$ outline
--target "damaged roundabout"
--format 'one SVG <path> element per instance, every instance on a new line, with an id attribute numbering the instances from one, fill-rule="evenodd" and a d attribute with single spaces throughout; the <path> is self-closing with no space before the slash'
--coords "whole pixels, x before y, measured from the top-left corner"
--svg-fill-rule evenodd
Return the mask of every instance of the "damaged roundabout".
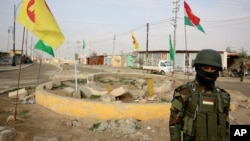
<path id="1" fill-rule="evenodd" d="M 35 91 L 36 103 L 59 114 L 76 118 L 77 119 L 93 119 L 98 120 L 87 127 L 87 128 L 93 132 L 111 133 L 112 138 L 108 140 L 137 140 L 148 141 L 152 139 L 152 135 L 142 132 L 141 128 L 152 134 L 156 132 L 151 126 L 143 127 L 142 122 L 151 122 L 155 120 L 159 120 L 162 122 L 167 122 L 169 115 L 170 104 L 173 82 L 170 78 L 171 73 L 167 76 L 138 73 L 122 73 L 119 71 L 114 73 L 112 72 L 105 72 L 90 74 L 78 74 L 76 81 L 73 75 L 64 75 L 69 73 L 73 74 L 71 70 L 64 70 L 61 74 L 54 76 L 53 80 L 38 86 Z M 167 134 L 160 136 L 160 138 L 166 138 Z M 74 127 L 76 120 L 72 124 Z M 168 128 L 164 124 L 164 128 Z"/>
<path id="2" fill-rule="evenodd" d="M 164 76 L 147 74 L 109 73 L 88 74 L 87 78 L 78 78 L 78 87 L 74 82 L 74 80 L 61 80 L 55 79 L 47 83 L 39 85 L 36 89 L 35 96 L 36 94 L 36 102 L 41 105 L 58 113 L 75 117 L 94 118 L 103 120 L 112 119 L 132 118 L 140 120 L 161 119 L 165 119 L 169 117 L 169 112 L 171 95 L 172 81 L 168 79 Z M 169 96 L 165 94 L 169 92 Z"/>

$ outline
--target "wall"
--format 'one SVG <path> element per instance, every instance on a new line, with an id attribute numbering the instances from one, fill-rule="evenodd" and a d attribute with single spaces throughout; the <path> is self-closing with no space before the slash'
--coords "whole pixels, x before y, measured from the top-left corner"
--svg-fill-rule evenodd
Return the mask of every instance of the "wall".
<path id="1" fill-rule="evenodd" d="M 121 67 L 121 56 L 113 56 L 112 61 L 112 66 L 115 67 Z"/>
<path id="2" fill-rule="evenodd" d="M 170 114 L 170 108 L 171 104 L 169 103 L 113 103 L 109 103 L 93 101 L 68 97 L 66 97 L 50 93 L 44 90 L 44 84 L 40 84 L 36 89 L 35 95 L 37 104 L 41 105 L 57 113 L 65 115 L 74 117 L 87 118 L 91 118 L 105 120 L 117 119 L 132 118 L 140 120 L 161 119 L 168 119 Z"/>

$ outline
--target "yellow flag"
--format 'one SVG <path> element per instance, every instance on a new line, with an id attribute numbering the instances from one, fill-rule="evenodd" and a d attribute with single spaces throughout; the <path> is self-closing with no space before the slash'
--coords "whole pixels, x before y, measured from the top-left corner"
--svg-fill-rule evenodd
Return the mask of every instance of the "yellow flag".
<path id="1" fill-rule="evenodd" d="M 65 41 L 64 36 L 61 31 L 48 6 L 45 1 L 46 0 L 23 0 L 19 15 L 17 20 L 28 29 L 35 35 L 40 39 L 44 41 L 47 44 L 56 49 Z"/>
<path id="2" fill-rule="evenodd" d="M 132 31 L 131 35 L 132 33 L 132 41 L 134 46 L 134 50 L 137 51 L 139 51 L 139 44 L 136 39 L 134 33 Z"/>

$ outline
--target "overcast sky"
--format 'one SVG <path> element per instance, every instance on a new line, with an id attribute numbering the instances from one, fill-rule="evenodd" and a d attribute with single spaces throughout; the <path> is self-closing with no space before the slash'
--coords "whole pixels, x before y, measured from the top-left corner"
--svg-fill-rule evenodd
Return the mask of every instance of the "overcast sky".
<path id="1" fill-rule="evenodd" d="M 139 43 L 140 51 L 146 51 L 146 35 L 147 31 L 146 24 L 149 23 L 148 42 L 148 50 L 169 50 L 169 34 L 174 39 L 174 24 L 173 19 L 175 15 L 173 11 L 176 5 L 172 3 L 177 0 L 46 0 L 47 3 L 55 18 L 65 37 L 65 42 L 55 51 L 56 57 L 72 58 L 76 52 L 82 55 L 88 55 L 94 51 L 99 55 L 103 54 L 114 55 L 124 52 L 133 52 L 133 47 L 131 33 L 133 31 Z M 249 0 L 186 0 L 195 15 L 200 16 L 202 26 L 206 33 L 206 35 L 193 27 L 186 26 L 187 50 L 200 50 L 206 48 L 211 48 L 220 51 L 225 51 L 226 47 L 231 47 L 236 50 L 245 49 L 250 54 L 250 2 Z M 8 34 L 8 28 L 13 29 L 14 8 L 14 4 L 18 5 L 21 0 L 0 0 L 0 51 L 6 51 L 13 48 L 12 41 L 12 33 Z M 177 14 L 176 46 L 176 50 L 185 50 L 185 34 L 183 16 L 184 18 L 183 0 L 179 0 L 179 10 Z M 16 22 L 16 49 L 21 49 L 23 26 Z M 31 46 L 37 42 L 37 38 L 30 32 L 28 34 L 27 47 L 29 53 Z M 85 40 L 87 46 L 83 51 L 82 46 L 82 40 Z M 19 13 L 20 6 L 17 9 Z"/>

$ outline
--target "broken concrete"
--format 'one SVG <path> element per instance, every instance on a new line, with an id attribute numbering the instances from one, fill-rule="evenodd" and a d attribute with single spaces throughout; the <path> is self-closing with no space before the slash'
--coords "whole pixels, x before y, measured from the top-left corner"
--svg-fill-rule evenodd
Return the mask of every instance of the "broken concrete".
<path id="1" fill-rule="evenodd" d="M 38 135 L 34 136 L 34 137 L 33 141 L 62 141 L 62 138 L 60 137 L 46 136 L 36 136 Z"/>
<path id="2" fill-rule="evenodd" d="M 51 81 L 46 83 L 45 82 L 44 87 L 45 89 L 50 90 L 53 88 L 53 82 Z"/>
<path id="3" fill-rule="evenodd" d="M 123 95 L 129 92 L 128 91 L 128 90 L 122 86 L 118 88 L 112 90 L 110 94 L 116 97 L 119 96 Z"/>
<path id="4" fill-rule="evenodd" d="M 23 100 L 26 95 L 27 97 L 28 93 L 24 87 L 23 89 L 21 89 L 11 92 L 8 93 L 9 98 L 18 98 L 19 100 Z"/>
<path id="5" fill-rule="evenodd" d="M 17 134 L 15 129 L 13 128 L 11 128 L 0 126 L 0 141 L 15 141 L 15 138 Z"/>

